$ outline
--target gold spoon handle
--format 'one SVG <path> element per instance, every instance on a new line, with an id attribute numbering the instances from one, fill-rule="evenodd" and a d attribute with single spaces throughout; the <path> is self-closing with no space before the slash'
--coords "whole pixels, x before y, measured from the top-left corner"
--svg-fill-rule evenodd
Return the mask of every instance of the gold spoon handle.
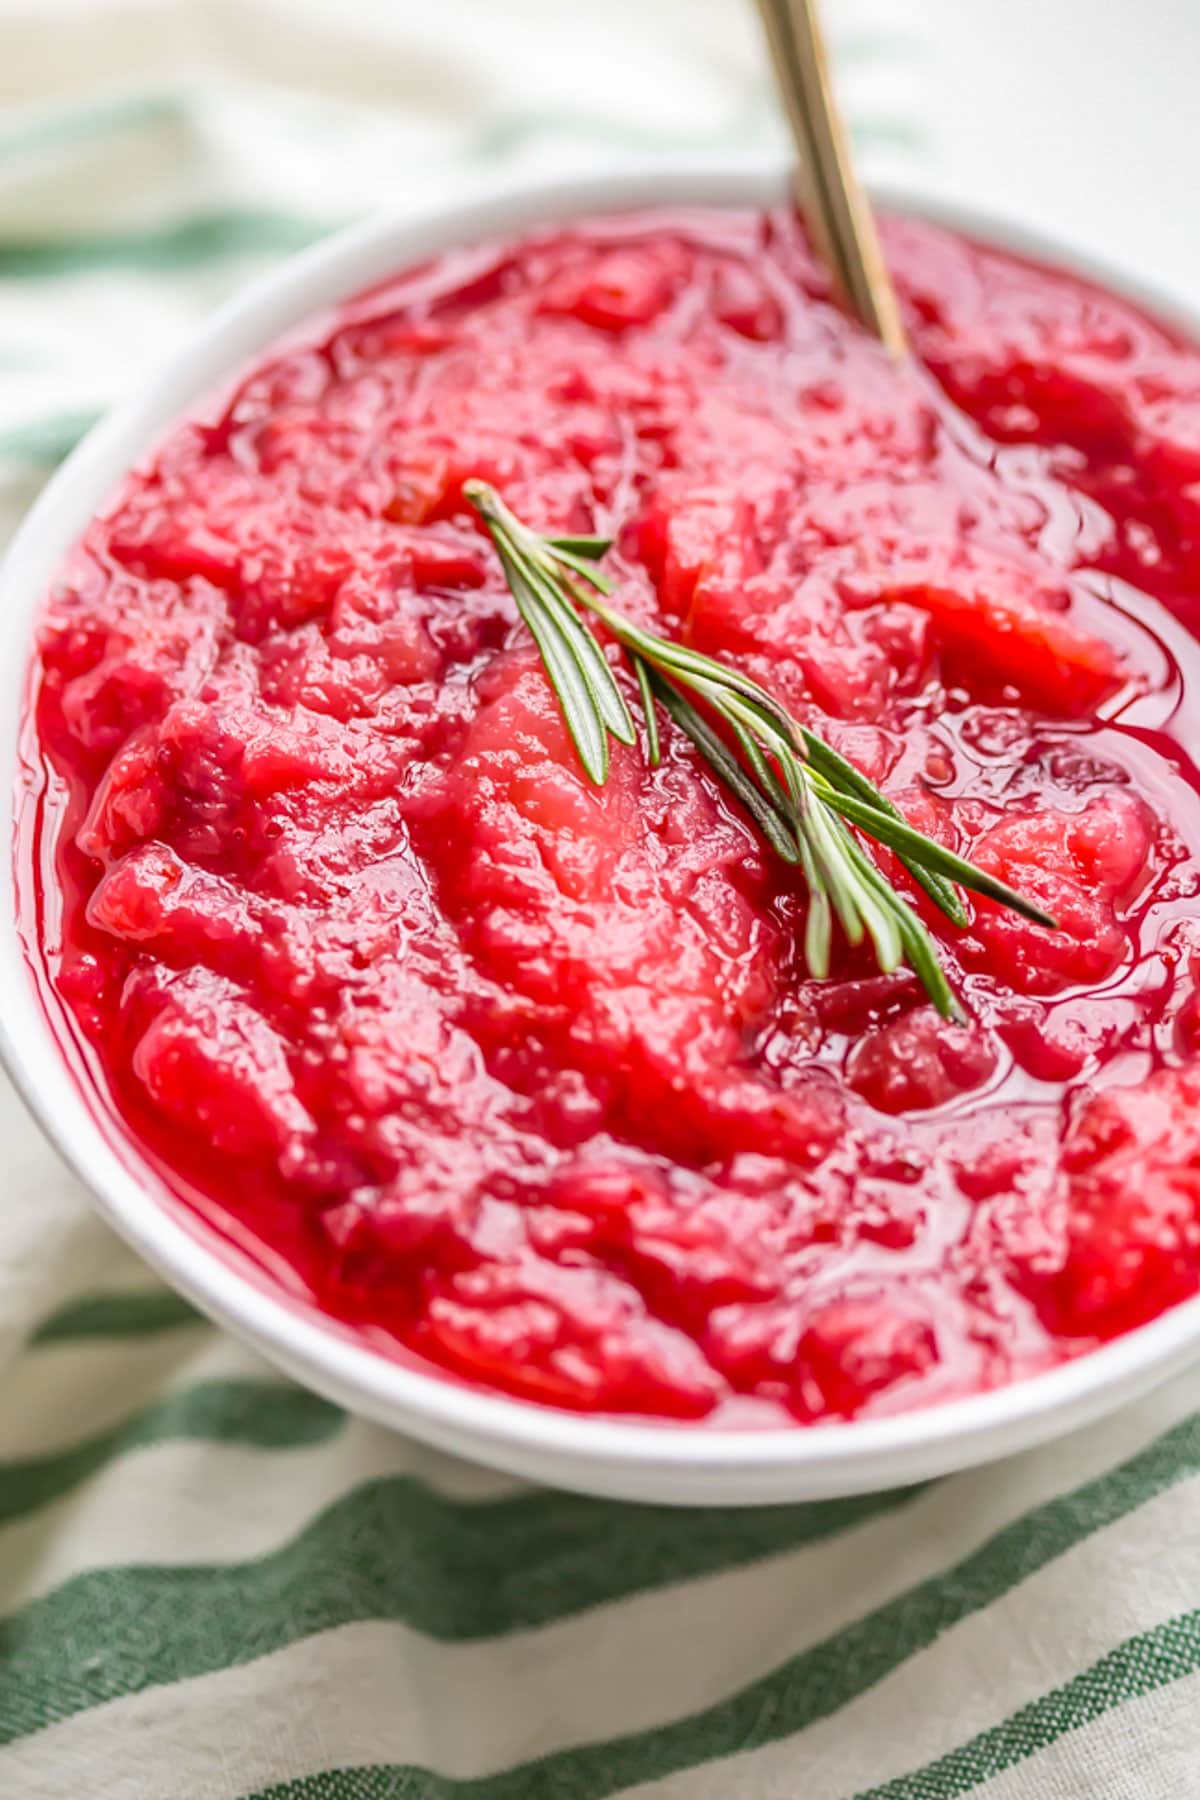
<path id="1" fill-rule="evenodd" d="M 841 298 L 854 315 L 898 358 L 907 348 L 896 296 L 883 258 L 872 208 L 855 170 L 848 136 L 833 90 L 822 30 L 817 14 L 817 0 L 758 0 L 778 85 L 798 157 L 797 192 L 817 248 L 827 263 Z"/>

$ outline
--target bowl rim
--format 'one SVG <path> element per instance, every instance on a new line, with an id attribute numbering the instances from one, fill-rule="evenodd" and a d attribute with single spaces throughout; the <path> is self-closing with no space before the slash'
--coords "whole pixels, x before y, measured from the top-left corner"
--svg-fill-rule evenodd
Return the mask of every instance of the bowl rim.
<path id="1" fill-rule="evenodd" d="M 13 830 L 13 906 L 0 913 L 0 1059 L 45 1135 L 90 1192 L 104 1218 L 159 1274 L 206 1313 L 308 1385 L 356 1411 L 446 1449 L 508 1470 L 587 1491 L 641 1499 L 757 1501 L 845 1494 L 901 1483 L 999 1456 L 1099 1417 L 1200 1356 L 1200 1295 L 1078 1359 L 994 1390 L 879 1419 L 739 1430 L 580 1414 L 472 1387 L 408 1366 L 342 1334 L 291 1296 L 250 1280 L 213 1231 L 183 1219 L 127 1134 L 83 1091 L 43 1003 L 20 931 L 18 833 Z M 165 430 L 271 343 L 316 312 L 437 251 L 590 214 L 642 207 L 772 203 L 787 193 L 787 166 L 776 158 L 654 158 L 603 172 L 562 177 L 474 176 L 450 199 L 369 218 L 291 258 L 223 305 L 90 433 L 51 478 L 17 530 L 0 570 L 0 780 L 22 810 L 19 749 L 34 618 L 55 572 L 80 531 L 123 474 L 155 445 Z M 885 189 L 885 202 L 1097 281 L 1200 340 L 1200 317 L 1181 301 L 1077 249 L 987 211 L 941 202 L 931 192 Z"/>

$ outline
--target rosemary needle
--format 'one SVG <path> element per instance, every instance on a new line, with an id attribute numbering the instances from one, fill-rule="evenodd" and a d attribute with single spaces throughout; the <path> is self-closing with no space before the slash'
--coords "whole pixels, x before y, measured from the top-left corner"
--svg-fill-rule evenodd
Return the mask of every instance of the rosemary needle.
<path id="1" fill-rule="evenodd" d="M 866 850 L 862 838 L 891 850 L 943 914 L 958 927 L 967 922 L 957 887 L 967 888 L 1051 930 L 1056 922 L 1029 899 L 915 828 L 867 778 L 820 737 L 798 724 L 756 681 L 730 666 L 632 622 L 611 605 L 612 585 L 597 567 L 610 542 L 596 537 L 543 537 L 522 522 L 490 484 L 472 479 L 462 489 L 492 539 L 514 600 L 534 639 L 585 772 L 599 786 L 608 778 L 611 738 L 630 746 L 637 740 L 634 723 L 604 651 L 583 615 L 589 612 L 603 624 L 625 653 L 635 679 L 644 720 L 648 761 L 660 760 L 658 706 L 684 732 L 722 785 L 740 803 L 774 853 L 800 869 L 810 895 L 804 947 L 807 968 L 818 979 L 829 973 L 834 919 L 851 945 L 870 939 L 879 968 L 888 973 L 907 963 L 943 1017 L 962 1017 L 927 926 Z"/>

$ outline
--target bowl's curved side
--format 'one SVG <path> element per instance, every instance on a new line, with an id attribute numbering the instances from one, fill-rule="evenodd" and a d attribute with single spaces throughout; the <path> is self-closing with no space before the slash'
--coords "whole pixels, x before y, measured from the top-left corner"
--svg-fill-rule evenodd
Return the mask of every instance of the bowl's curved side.
<path id="1" fill-rule="evenodd" d="M 185 1216 L 115 1121 L 98 1108 L 69 1065 L 22 938 L 20 904 L 0 912 L 0 1056 L 43 1131 L 94 1195 L 105 1218 L 158 1272 L 208 1314 L 308 1385 L 347 1407 L 439 1446 L 529 1478 L 619 1498 L 676 1503 L 770 1503 L 899 1485 L 1027 1447 L 1097 1418 L 1200 1357 L 1200 1296 L 1087 1357 L 1004 1389 L 884 1420 L 742 1433 L 585 1418 L 470 1389 L 392 1361 L 324 1323 L 316 1312 L 255 1278 L 212 1233 Z M 366 222 L 302 254 L 222 310 L 129 401 L 94 430 L 51 480 L 19 530 L 0 572 L 0 784 L 17 799 L 17 837 L 31 797 L 19 754 L 31 634 L 37 608 L 71 545 L 129 467 L 143 457 L 172 423 L 259 351 L 307 317 L 400 268 L 449 248 L 589 213 L 657 205 L 770 203 L 786 194 L 787 171 L 776 163 L 687 160 L 597 177 L 478 185 L 458 204 Z M 884 198 L 1043 261 L 1057 262 L 1129 296 L 1200 338 L 1200 323 L 1181 303 L 998 219 L 937 208 L 907 193 Z"/>

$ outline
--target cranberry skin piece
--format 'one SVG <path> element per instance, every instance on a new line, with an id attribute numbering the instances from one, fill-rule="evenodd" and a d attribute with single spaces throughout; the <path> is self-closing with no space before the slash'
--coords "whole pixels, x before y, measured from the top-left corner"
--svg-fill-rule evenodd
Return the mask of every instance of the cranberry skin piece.
<path id="1" fill-rule="evenodd" d="M 668 243 L 661 246 L 616 249 L 586 260 L 577 269 L 567 269 L 547 286 L 540 303 L 542 312 L 571 315 L 596 330 L 613 333 L 649 324 L 666 308 L 687 275 L 689 260 L 682 246 Z"/>
<path id="2" fill-rule="evenodd" d="M 977 901 L 973 933 L 963 952 L 969 960 L 983 964 L 1018 993 L 1052 994 L 1070 985 L 1099 983 L 1113 973 L 1130 951 L 1130 941 L 1118 915 L 1140 884 L 1154 845 L 1155 827 L 1145 803 L 1119 789 L 1090 802 L 1081 813 L 1071 814 L 1039 810 L 1014 816 L 983 834 L 970 853 L 979 867 L 1005 881 L 1053 916 L 1058 930 L 1047 930 L 986 899 Z"/>
<path id="3" fill-rule="evenodd" d="M 791 1404 L 800 1416 L 819 1417 L 829 1413 L 851 1418 L 887 1389 L 925 1374 L 937 1361 L 937 1345 L 932 1327 L 923 1319 L 900 1312 L 881 1300 L 849 1298 L 827 1304 L 810 1318 L 798 1345 L 798 1371 Z"/>
<path id="4" fill-rule="evenodd" d="M 984 1084 L 996 1069 L 996 1051 L 977 1024 L 958 1025 L 942 1020 L 932 1008 L 921 1008 L 865 1033 L 852 1047 L 846 1062 L 846 1082 L 880 1111 L 894 1114 L 933 1108 Z"/>
<path id="5" fill-rule="evenodd" d="M 1108 1337 L 1146 1321 L 1200 1287 L 1200 1064 L 1163 1071 L 1141 1085 L 1099 1093 L 1084 1106 L 1062 1147 L 1064 1238 L 1059 1266 L 1048 1274 L 1031 1276 L 1030 1290 L 1053 1329 L 1066 1337 Z"/>

